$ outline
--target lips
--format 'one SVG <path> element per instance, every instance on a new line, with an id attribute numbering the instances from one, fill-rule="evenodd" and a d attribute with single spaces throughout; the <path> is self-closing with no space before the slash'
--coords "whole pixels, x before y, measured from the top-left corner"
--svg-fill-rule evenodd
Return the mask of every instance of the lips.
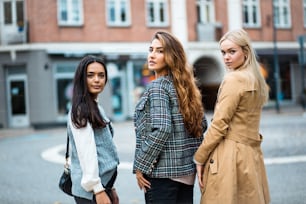
<path id="1" fill-rule="evenodd" d="M 156 64 L 154 61 L 149 61 L 149 65 L 153 65 Z"/>

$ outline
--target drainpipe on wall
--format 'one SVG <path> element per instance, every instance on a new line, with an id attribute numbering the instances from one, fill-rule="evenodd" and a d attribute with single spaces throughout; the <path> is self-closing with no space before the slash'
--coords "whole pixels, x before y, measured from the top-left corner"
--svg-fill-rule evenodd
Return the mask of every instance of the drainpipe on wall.
<path id="1" fill-rule="evenodd" d="M 305 61 L 304 58 L 304 40 L 306 36 L 302 36 L 304 35 L 298 37 L 299 47 L 300 45 L 300 51 L 299 62 L 301 70 L 301 103 L 304 110 L 305 112 L 306 108 L 306 104 L 305 91 L 306 91 L 305 84 L 305 80 L 304 75 L 305 77 L 304 70 Z"/>
<path id="2" fill-rule="evenodd" d="M 280 101 L 281 93 L 280 95 L 281 89 L 280 85 L 279 64 L 278 60 L 277 43 L 277 29 L 275 23 L 275 13 L 274 4 L 272 0 L 272 7 L 273 19 L 273 36 L 274 54 L 274 76 L 275 80 L 276 94 L 275 99 L 276 97 L 275 101 L 276 99 L 275 107 L 278 114 L 280 111 Z"/>

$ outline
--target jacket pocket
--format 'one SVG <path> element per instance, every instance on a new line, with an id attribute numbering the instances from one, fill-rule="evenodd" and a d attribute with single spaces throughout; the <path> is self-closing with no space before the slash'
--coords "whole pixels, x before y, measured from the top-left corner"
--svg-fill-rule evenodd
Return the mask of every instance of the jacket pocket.
<path id="1" fill-rule="evenodd" d="M 137 135 L 139 133 L 143 136 L 142 134 L 146 127 L 148 121 L 147 120 L 147 115 L 150 113 L 148 112 L 149 110 L 148 98 L 145 94 L 140 100 L 136 106 L 135 109 L 135 126 Z"/>
<path id="2" fill-rule="evenodd" d="M 214 153 L 213 151 L 206 163 L 204 168 L 203 179 L 203 184 L 204 186 L 205 187 L 201 188 L 201 192 L 203 196 L 205 192 L 208 184 L 208 178 L 212 176 L 213 175 L 218 173 L 218 166 L 217 149 L 215 149 Z"/>

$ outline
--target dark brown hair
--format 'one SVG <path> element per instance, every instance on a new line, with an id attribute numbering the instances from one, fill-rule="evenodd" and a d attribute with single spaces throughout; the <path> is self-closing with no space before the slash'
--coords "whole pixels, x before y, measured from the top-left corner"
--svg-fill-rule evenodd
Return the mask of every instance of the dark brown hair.
<path id="1" fill-rule="evenodd" d="M 77 128 L 81 128 L 86 126 L 88 121 L 92 126 L 92 128 L 102 128 L 106 126 L 106 122 L 102 117 L 99 110 L 98 105 L 93 96 L 88 90 L 87 83 L 87 68 L 90 64 L 95 62 L 99 63 L 104 67 L 105 71 L 105 85 L 108 79 L 107 71 L 105 63 L 103 59 L 95 56 L 90 55 L 83 58 L 80 62 L 75 73 L 73 84 L 73 92 L 72 101 L 71 118 L 73 123 Z"/>

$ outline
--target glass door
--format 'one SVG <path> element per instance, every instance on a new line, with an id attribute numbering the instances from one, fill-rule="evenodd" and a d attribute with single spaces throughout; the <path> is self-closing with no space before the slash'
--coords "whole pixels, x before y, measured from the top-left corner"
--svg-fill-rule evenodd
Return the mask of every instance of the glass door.
<path id="1" fill-rule="evenodd" d="M 29 118 L 27 104 L 27 80 L 26 75 L 22 74 L 18 75 L 10 75 L 8 78 L 8 96 L 9 118 L 9 126 L 12 127 L 25 127 L 29 126 Z"/>

